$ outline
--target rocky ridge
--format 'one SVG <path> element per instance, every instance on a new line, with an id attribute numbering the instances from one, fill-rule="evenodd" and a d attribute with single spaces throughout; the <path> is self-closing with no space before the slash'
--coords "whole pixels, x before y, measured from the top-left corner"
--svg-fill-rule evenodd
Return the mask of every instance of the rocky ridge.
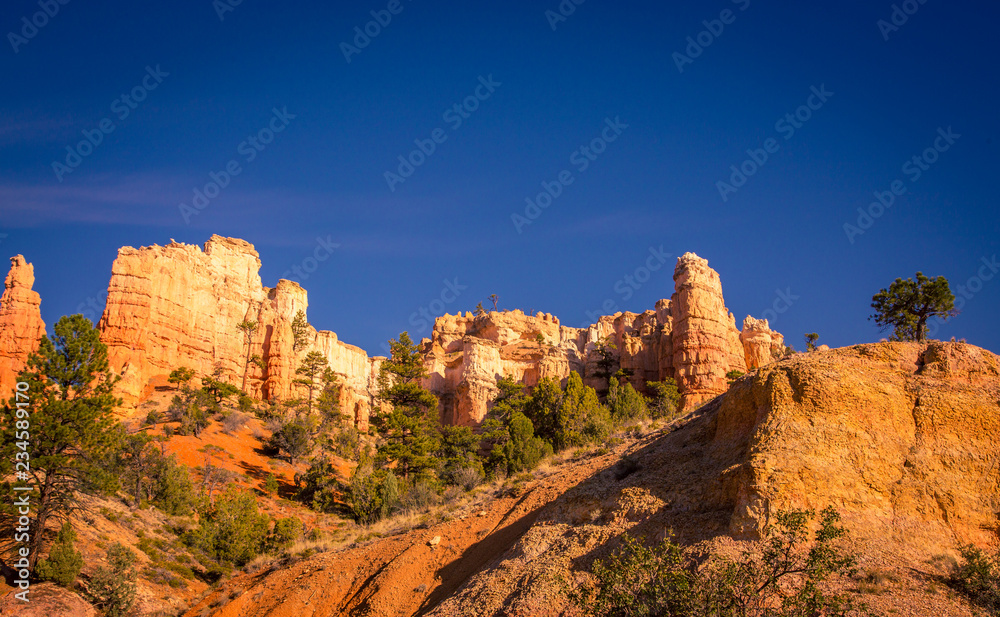
<path id="1" fill-rule="evenodd" d="M 944 572 L 934 566 L 966 542 L 988 547 L 993 543 L 1000 489 L 995 461 L 1000 455 L 1000 357 L 969 344 L 932 342 L 871 344 L 796 355 L 750 372 L 722 396 L 669 426 L 539 471 L 518 497 L 486 494 L 445 522 L 311 557 L 272 572 L 239 574 L 187 612 L 190 617 L 329 615 L 479 617 L 580 615 L 569 608 L 566 590 L 586 583 L 594 559 L 605 559 L 620 546 L 622 533 L 657 540 L 671 529 L 679 542 L 699 550 L 741 551 L 738 539 L 755 539 L 779 509 L 836 507 L 850 533 L 846 549 L 859 557 L 862 571 L 890 572 L 897 582 L 862 599 L 880 608 L 877 614 L 973 616 L 965 603 L 929 584 Z M 238 598 L 221 607 L 223 598 Z"/>
<path id="2" fill-rule="evenodd" d="M 341 342 L 334 332 L 309 329 L 306 344 L 295 347 L 291 324 L 298 311 L 308 312 L 307 292 L 295 282 L 280 279 L 274 288 L 264 286 L 259 274 L 261 259 L 252 245 L 242 240 L 214 235 L 202 246 L 173 242 L 165 246 L 120 249 L 112 267 L 106 307 L 98 324 L 112 369 L 121 376 L 117 393 L 132 407 L 167 385 L 166 378 L 175 367 L 188 366 L 200 376 L 217 374 L 259 400 L 286 399 L 302 394 L 294 381 L 296 368 L 309 351 L 322 352 L 343 384 L 341 406 L 363 429 L 376 402 L 376 384 L 381 357 L 369 357 L 363 349 Z M 726 373 L 769 362 L 783 346 L 781 336 L 770 331 L 766 322 L 748 318 L 741 334 L 724 303 L 719 275 L 703 259 L 689 252 L 676 262 L 674 294 L 643 313 L 625 312 L 603 317 L 587 328 L 565 327 L 551 314 L 526 315 L 519 310 L 437 317 L 431 337 L 420 342 L 429 375 L 424 384 L 441 399 L 441 419 L 450 424 L 477 425 L 485 416 L 499 376 L 508 375 L 532 387 L 543 376 L 563 380 L 575 369 L 594 387 L 606 386 L 598 375 L 598 343 L 612 342 L 616 364 L 632 372 L 630 379 L 640 391 L 648 381 L 676 378 L 685 409 L 693 408 L 727 389 Z M 16 257 L 0 307 L 0 319 L 8 318 L 0 349 L 10 360 L 0 368 L 0 379 L 10 381 L 31 347 L 41 336 L 37 294 L 30 292 L 32 269 Z M 245 321 L 256 322 L 257 328 L 247 341 L 236 327 Z"/>

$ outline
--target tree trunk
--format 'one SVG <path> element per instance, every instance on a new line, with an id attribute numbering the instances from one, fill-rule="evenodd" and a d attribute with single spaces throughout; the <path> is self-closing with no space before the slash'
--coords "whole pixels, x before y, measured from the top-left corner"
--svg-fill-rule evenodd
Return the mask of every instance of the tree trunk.
<path id="1" fill-rule="evenodd" d="M 243 379 L 242 389 L 245 394 L 246 391 L 248 375 L 251 352 L 252 335 L 248 333 L 247 336 L 247 351 L 245 363 L 245 367 Z"/>
<path id="2" fill-rule="evenodd" d="M 46 474 L 45 482 L 40 492 L 37 508 L 34 528 L 29 543 L 30 554 L 29 559 L 29 569 L 33 572 L 36 564 L 40 557 L 41 549 L 43 545 L 44 534 L 51 507 L 50 504 L 52 496 L 52 481 L 51 474 Z"/>

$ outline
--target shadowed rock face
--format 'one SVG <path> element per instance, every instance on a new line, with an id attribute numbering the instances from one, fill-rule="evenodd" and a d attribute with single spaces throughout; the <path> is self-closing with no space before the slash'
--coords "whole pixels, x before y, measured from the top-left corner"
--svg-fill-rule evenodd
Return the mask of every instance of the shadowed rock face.
<path id="1" fill-rule="evenodd" d="M 849 531 L 847 550 L 880 566 L 899 564 L 897 572 L 920 571 L 912 586 L 918 591 L 926 588 L 927 559 L 967 542 L 991 546 L 1000 489 L 996 460 L 1000 455 L 1000 358 L 985 350 L 958 343 L 881 343 L 798 355 L 773 363 L 739 380 L 727 393 L 665 429 L 574 458 L 535 476 L 518 496 L 494 495 L 440 523 L 314 556 L 267 573 L 238 574 L 185 613 L 215 617 L 366 614 L 375 616 L 424 615 L 443 617 L 557 616 L 567 614 L 567 589 L 588 581 L 582 573 L 620 548 L 622 534 L 658 541 L 670 529 L 680 543 L 704 550 L 715 547 L 739 552 L 730 535 L 754 539 L 779 509 L 836 507 Z M 929 589 L 924 595 L 895 592 L 881 596 L 891 609 L 882 614 L 968 615 L 953 609 L 957 600 Z M 235 598 L 223 606 L 219 598 Z"/>
<path id="2" fill-rule="evenodd" d="M 736 536 L 756 535 L 776 509 L 836 507 L 854 516 L 855 525 L 876 533 L 896 534 L 901 541 L 922 543 L 929 547 L 942 544 L 942 540 L 981 541 L 995 525 L 1000 498 L 1000 475 L 995 462 L 1000 454 L 1000 358 L 985 350 L 964 343 L 881 343 L 799 355 L 761 369 L 735 385 L 720 402 L 711 450 L 717 457 L 739 455 L 728 483 L 734 509 L 729 530 Z"/>
<path id="3" fill-rule="evenodd" d="M 341 379 L 341 409 L 364 429 L 375 403 L 380 358 L 370 358 L 363 349 L 339 341 L 336 333 L 309 328 L 306 344 L 295 350 L 291 324 L 297 312 L 308 309 L 307 292 L 296 283 L 281 279 L 273 289 L 263 286 L 259 273 L 261 262 L 254 246 L 242 240 L 214 235 L 202 246 L 182 244 L 120 249 L 112 268 L 106 307 L 98 325 L 113 370 L 122 377 L 117 390 L 128 408 L 147 398 L 156 388 L 166 386 L 169 373 L 180 366 L 192 367 L 200 377 L 216 373 L 257 399 L 288 399 L 303 395 L 294 372 L 309 351 L 320 351 Z M 761 351 L 766 344 L 757 333 L 744 343 L 724 302 L 718 274 L 692 252 L 679 258 L 675 272 L 676 291 L 671 300 L 660 300 L 651 311 L 604 316 L 587 328 L 565 327 L 551 314 L 524 315 L 520 310 L 440 317 L 421 346 L 429 375 L 424 384 L 439 396 L 443 422 L 474 426 L 483 420 L 496 390 L 496 378 L 506 375 L 532 386 L 545 376 L 563 380 L 573 371 L 580 372 L 587 384 L 603 390 L 607 384 L 598 374 L 597 344 L 604 339 L 613 344 L 616 365 L 631 372 L 630 381 L 641 391 L 647 381 L 676 378 L 687 410 L 727 390 L 726 372 L 735 369 L 745 371 L 751 355 L 755 366 L 769 357 Z M 16 257 L 0 307 L 0 320 L 6 319 L 0 339 L 0 384 L 12 384 L 17 369 L 42 336 L 38 295 L 31 291 L 32 267 Z M 236 326 L 245 321 L 256 322 L 257 328 L 248 342 Z M 781 336 L 768 330 L 771 344 Z"/>
<path id="4" fill-rule="evenodd" d="M 25 366 L 29 355 L 38 349 L 39 343 L 45 332 L 45 326 L 40 313 L 40 295 L 32 290 L 34 279 L 33 267 L 21 254 L 11 258 L 11 268 L 6 278 L 4 290 L 0 300 L 0 398 L 5 399 L 10 396 L 16 384 L 17 375 Z"/>

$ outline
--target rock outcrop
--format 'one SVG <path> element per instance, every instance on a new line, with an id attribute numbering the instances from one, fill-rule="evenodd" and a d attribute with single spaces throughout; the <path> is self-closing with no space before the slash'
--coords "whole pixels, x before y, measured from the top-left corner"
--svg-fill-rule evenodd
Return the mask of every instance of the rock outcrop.
<path id="1" fill-rule="evenodd" d="M 481 423 L 496 392 L 496 379 L 505 375 L 532 387 L 543 376 L 564 380 L 572 370 L 580 373 L 586 384 L 599 389 L 607 386 L 606 380 L 599 376 L 597 345 L 603 341 L 612 344 L 613 365 L 629 371 L 631 383 L 641 391 L 647 382 L 674 378 L 682 395 L 682 409 L 691 409 L 727 390 L 729 384 L 725 374 L 734 369 L 745 373 L 750 362 L 754 368 L 767 363 L 782 341 L 781 335 L 767 328 L 767 322 L 748 318 L 753 332 L 747 334 L 751 347 L 742 342 L 732 313 L 725 307 L 719 276 L 705 260 L 690 252 L 679 258 L 675 272 L 676 291 L 670 300 L 659 300 L 654 309 L 639 313 L 625 312 L 599 318 L 598 322 L 587 328 L 564 327 L 550 314 L 525 315 L 521 310 L 438 317 L 431 338 L 423 340 L 426 366 L 430 376 L 424 385 L 439 394 L 444 421 L 464 425 Z"/>
<path id="2" fill-rule="evenodd" d="M 766 319 L 756 319 L 748 315 L 744 321 L 740 337 L 744 349 L 746 366 L 748 370 L 753 370 L 765 365 L 784 355 L 783 335 L 771 330 Z"/>
<path id="3" fill-rule="evenodd" d="M 15 596 L 16 590 L 0 598 L 0 615 L 16 615 L 20 617 L 97 617 L 97 611 L 77 594 L 50 582 L 33 583 L 28 594 L 29 601 L 25 602 Z"/>
<path id="4" fill-rule="evenodd" d="M 112 370 L 119 374 L 118 393 L 130 408 L 167 384 L 168 373 L 181 366 L 193 369 L 199 377 L 215 376 L 236 385 L 258 400 L 288 399 L 303 395 L 294 374 L 307 352 L 320 351 L 341 380 L 341 409 L 361 427 L 366 427 L 373 405 L 380 359 L 340 341 L 335 333 L 310 328 L 305 343 L 296 348 L 291 324 L 297 313 L 308 309 L 307 292 L 295 282 L 281 279 L 272 289 L 264 286 L 259 274 L 261 263 L 257 251 L 246 241 L 213 235 L 202 247 L 173 242 L 165 246 L 120 249 L 112 268 L 105 310 L 98 324 Z M 508 376 L 530 387 L 546 376 L 563 380 L 576 370 L 590 386 L 601 389 L 607 385 L 599 370 L 599 345 L 610 342 L 614 366 L 627 370 L 634 386 L 641 391 L 649 381 L 675 378 L 687 410 L 727 390 L 726 372 L 761 366 L 782 337 L 750 317 L 742 343 L 733 316 L 725 306 L 718 274 L 697 256 L 689 252 L 679 259 L 674 275 L 676 288 L 671 300 L 661 300 L 649 311 L 604 316 L 587 328 L 565 327 L 551 314 L 526 315 L 519 310 L 439 317 L 429 338 L 420 343 L 429 377 L 424 382 L 441 400 L 440 416 L 445 423 L 475 425 L 484 420 L 499 377 Z M 44 328 L 38 313 L 39 296 L 30 290 L 33 279 L 30 265 L 15 257 L 0 313 L 4 326 L 0 340 L 0 383 L 9 386 L 19 365 L 36 346 Z M 237 326 L 249 321 L 257 326 L 247 337 Z"/>
<path id="5" fill-rule="evenodd" d="M 966 343 L 876 343 L 799 355 L 766 367 L 735 385 L 719 403 L 711 455 L 737 464 L 723 481 L 733 508 L 729 531 L 737 536 L 756 536 L 776 510 L 833 506 L 850 515 L 855 526 L 871 536 L 888 535 L 900 541 L 941 549 L 946 542 L 985 542 L 995 526 L 1000 495 L 1000 473 L 996 466 L 1000 451 L 1000 357 Z"/>
<path id="6" fill-rule="evenodd" d="M 34 282 L 34 273 L 32 264 L 28 263 L 21 254 L 11 258 L 11 268 L 6 278 L 4 291 L 0 299 L 0 399 L 5 400 L 13 392 L 18 374 L 25 366 L 29 355 L 37 350 L 41 339 L 45 333 L 45 325 L 41 317 L 40 308 L 41 299 L 38 293 L 32 290 Z"/>
<path id="7" fill-rule="evenodd" d="M 148 396 L 156 386 L 165 384 L 168 373 L 182 365 L 194 369 L 199 376 L 220 375 L 222 379 L 240 386 L 257 399 L 290 398 L 301 394 L 293 382 L 296 369 L 304 355 L 314 349 L 322 352 L 343 383 L 341 407 L 366 427 L 370 408 L 373 362 L 361 348 L 341 343 L 333 332 L 309 330 L 308 343 L 296 351 L 291 324 L 297 312 L 308 310 L 307 292 L 296 283 L 282 279 L 274 288 L 263 287 L 259 274 L 260 258 L 253 246 L 242 240 L 212 236 L 204 247 L 175 243 L 163 246 L 121 249 L 113 265 L 106 309 L 99 324 L 102 341 L 108 346 L 111 369 L 122 376 L 118 391 L 128 405 Z M 244 322 L 256 322 L 257 326 L 248 341 L 237 326 Z"/>
<path id="8" fill-rule="evenodd" d="M 360 613 L 377 616 L 420 615 L 439 617 L 554 616 L 580 613 L 569 607 L 568 590 L 588 584 L 595 559 L 605 561 L 621 549 L 624 534 L 656 543 L 669 533 L 701 557 L 718 548 L 723 555 L 737 555 L 748 547 L 734 542 L 732 535 L 754 540 L 779 509 L 836 507 L 849 534 L 839 546 L 859 557 L 860 570 L 892 573 L 900 582 L 865 592 L 846 580 L 861 601 L 877 600 L 881 615 L 971 615 L 967 605 L 927 585 L 928 574 L 944 574 L 933 564 L 965 542 L 994 547 L 1000 484 L 996 463 L 1000 454 L 1000 358 L 984 350 L 958 343 L 882 343 L 793 356 L 770 364 L 738 382 L 727 393 L 667 429 L 607 446 L 607 453 L 575 458 L 527 482 L 519 493 L 467 504 L 441 523 L 310 557 L 267 573 L 236 574 L 188 610 L 187 617 L 253 615 L 276 617 L 302 613 L 323 617 Z"/>
<path id="9" fill-rule="evenodd" d="M 675 292 L 671 299 L 671 311 L 673 323 L 673 365 L 679 390 L 682 394 L 682 409 L 690 409 L 726 390 L 728 386 L 726 375 L 731 370 L 746 371 L 746 362 L 734 316 L 725 307 L 719 274 L 708 266 L 708 262 L 693 253 L 685 253 L 679 260 L 674 274 Z"/>

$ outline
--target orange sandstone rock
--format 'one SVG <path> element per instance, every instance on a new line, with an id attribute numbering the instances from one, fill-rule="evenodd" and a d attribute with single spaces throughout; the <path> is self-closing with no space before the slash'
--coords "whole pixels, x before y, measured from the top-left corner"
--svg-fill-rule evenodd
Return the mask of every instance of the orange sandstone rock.
<path id="1" fill-rule="evenodd" d="M 106 308 L 98 325 L 113 370 L 121 376 L 117 394 L 131 407 L 165 384 L 170 371 L 183 366 L 194 369 L 199 378 L 216 374 L 258 399 L 287 399 L 303 396 L 302 386 L 294 383 L 296 370 L 308 351 L 321 351 L 341 381 L 341 408 L 360 428 L 366 428 L 375 403 L 380 358 L 370 358 L 364 350 L 341 342 L 334 332 L 309 329 L 306 344 L 295 350 L 291 324 L 297 312 L 308 310 L 307 292 L 295 282 L 281 279 L 274 288 L 264 287 L 259 274 L 261 263 L 254 246 L 242 240 L 213 235 L 202 247 L 173 242 L 165 246 L 121 249 L 113 265 Z M 613 343 L 616 365 L 630 372 L 630 382 L 641 391 L 649 381 L 675 378 L 687 410 L 727 390 L 726 372 L 760 366 L 769 356 L 768 347 L 781 347 L 781 336 L 749 317 L 742 337 L 723 301 L 720 278 L 705 260 L 689 252 L 677 260 L 674 295 L 642 313 L 625 312 L 603 317 L 587 328 L 566 327 L 550 314 L 525 315 L 521 310 L 439 317 L 430 338 L 420 343 L 428 375 L 423 384 L 439 397 L 441 420 L 448 424 L 478 425 L 485 417 L 499 377 L 508 376 L 530 387 L 546 376 L 565 381 L 572 370 L 580 373 L 587 384 L 602 390 L 608 384 L 598 373 L 597 345 L 602 341 Z M 35 349 L 44 330 L 38 311 L 40 299 L 32 290 L 32 269 L 20 256 L 15 259 L 0 308 L 0 384 L 9 389 L 28 354 Z M 245 321 L 257 322 L 249 342 L 236 326 Z"/>
<path id="2" fill-rule="evenodd" d="M 32 290 L 34 279 L 33 267 L 21 254 L 11 258 L 11 268 L 5 280 L 5 288 L 0 300 L 0 398 L 5 399 L 13 392 L 18 374 L 25 366 L 29 355 L 37 350 L 41 339 L 45 332 L 45 325 L 41 318 L 40 307 L 41 300 L 39 294 Z"/>
<path id="3" fill-rule="evenodd" d="M 671 300 L 672 327 L 673 369 L 682 396 L 681 407 L 686 410 L 696 406 L 727 390 L 726 373 L 732 370 L 746 371 L 746 361 L 734 317 L 725 306 L 718 273 L 709 267 L 707 261 L 692 253 L 685 253 L 678 261 L 674 276 L 675 292 Z"/>
<path id="4" fill-rule="evenodd" d="M 771 330 L 766 319 L 758 320 L 748 315 L 745 319 L 740 337 L 744 350 L 747 369 L 752 370 L 765 365 L 784 355 L 783 335 Z"/>
<path id="5" fill-rule="evenodd" d="M 294 350 L 291 324 L 297 311 L 308 309 L 307 292 L 296 283 L 282 279 L 274 288 L 263 287 L 259 274 L 260 258 L 253 246 L 242 240 L 213 235 L 203 247 L 174 243 L 163 247 L 123 248 L 114 262 L 105 312 L 100 322 L 101 340 L 108 346 L 111 368 L 122 376 L 118 392 L 129 405 L 143 398 L 174 369 L 184 366 L 194 369 L 200 377 L 219 372 L 224 380 L 241 387 L 245 383 L 247 393 L 258 399 L 289 398 L 302 395 L 293 379 L 301 360 L 310 350 L 321 350 L 343 382 L 341 407 L 366 427 L 371 400 L 372 362 L 362 349 L 341 343 L 334 333 L 311 330 L 307 346 Z M 236 326 L 245 321 L 258 322 L 249 344 Z"/>

